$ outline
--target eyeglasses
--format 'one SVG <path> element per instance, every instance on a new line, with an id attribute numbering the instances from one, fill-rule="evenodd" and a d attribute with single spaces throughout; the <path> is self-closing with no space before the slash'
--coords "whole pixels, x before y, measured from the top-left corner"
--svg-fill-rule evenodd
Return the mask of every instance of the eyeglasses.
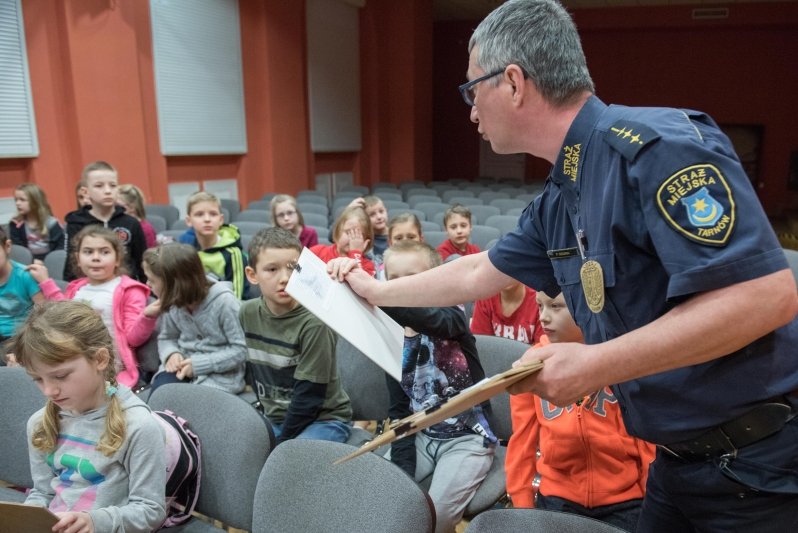
<path id="1" fill-rule="evenodd" d="M 458 88 L 466 104 L 470 107 L 475 106 L 474 100 L 475 96 L 474 88 L 476 84 L 503 73 L 506 67 L 505 67 L 468 82 L 459 86 Z"/>
<path id="2" fill-rule="evenodd" d="M 276 213 L 275 217 L 278 218 L 283 218 L 290 217 L 294 216 L 297 212 L 293 210 L 284 212 L 278 213 Z"/>

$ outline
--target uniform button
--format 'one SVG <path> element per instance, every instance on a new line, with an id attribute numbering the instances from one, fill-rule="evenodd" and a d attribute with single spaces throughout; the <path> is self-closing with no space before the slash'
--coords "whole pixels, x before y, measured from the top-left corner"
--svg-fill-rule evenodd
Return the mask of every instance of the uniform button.
<path id="1" fill-rule="evenodd" d="M 575 206 L 571 206 L 570 209 L 571 213 L 576 214 L 577 212 L 577 207 Z"/>

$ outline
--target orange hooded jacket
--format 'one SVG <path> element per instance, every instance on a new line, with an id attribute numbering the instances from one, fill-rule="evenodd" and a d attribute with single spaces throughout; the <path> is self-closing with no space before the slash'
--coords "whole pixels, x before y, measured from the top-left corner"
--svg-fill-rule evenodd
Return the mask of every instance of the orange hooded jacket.
<path id="1" fill-rule="evenodd" d="M 507 490 L 515 507 L 534 507 L 533 479 L 540 473 L 540 494 L 563 498 L 588 508 L 613 504 L 643 497 L 649 466 L 655 455 L 655 448 L 652 444 L 630 436 L 626 431 L 618 404 L 609 387 L 595 395 L 565 408 L 557 407 L 531 393 L 510 396 L 513 433 L 508 444 L 505 465 Z M 549 344 L 548 336 L 543 335 L 538 346 Z M 540 457 L 535 456 L 539 447 Z"/>

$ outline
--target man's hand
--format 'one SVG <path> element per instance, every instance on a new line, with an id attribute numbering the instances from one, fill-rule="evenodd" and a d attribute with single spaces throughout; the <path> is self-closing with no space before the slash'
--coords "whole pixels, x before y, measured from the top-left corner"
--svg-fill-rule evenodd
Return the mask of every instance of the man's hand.
<path id="1" fill-rule="evenodd" d="M 511 394 L 531 392 L 558 406 L 568 406 L 609 384 L 603 383 L 597 372 L 591 368 L 590 363 L 597 360 L 593 346 L 577 343 L 555 343 L 535 349 L 529 349 L 513 366 L 540 360 L 544 362 L 542 369 L 509 388 Z"/>

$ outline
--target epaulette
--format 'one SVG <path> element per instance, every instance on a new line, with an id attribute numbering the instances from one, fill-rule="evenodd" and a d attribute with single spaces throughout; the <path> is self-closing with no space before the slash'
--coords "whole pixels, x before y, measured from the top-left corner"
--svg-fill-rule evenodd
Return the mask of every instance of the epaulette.
<path id="1" fill-rule="evenodd" d="M 633 161 L 638 153 L 644 146 L 660 137 L 654 130 L 640 123 L 624 120 L 620 120 L 611 126 L 609 130 L 604 133 L 604 140 L 624 156 L 628 160 Z"/>

